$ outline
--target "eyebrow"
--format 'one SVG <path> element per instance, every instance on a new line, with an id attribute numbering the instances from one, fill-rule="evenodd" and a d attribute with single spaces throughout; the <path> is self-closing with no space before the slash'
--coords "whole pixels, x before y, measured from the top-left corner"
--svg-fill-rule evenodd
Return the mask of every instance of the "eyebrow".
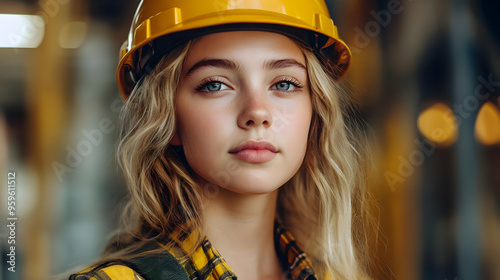
<path id="1" fill-rule="evenodd" d="M 202 59 L 191 67 L 187 72 L 185 76 L 188 76 L 202 68 L 207 67 L 215 67 L 227 69 L 232 70 L 240 67 L 234 62 L 230 60 L 226 59 Z M 306 71 L 306 67 L 301 63 L 294 59 L 280 59 L 276 60 L 265 61 L 264 66 L 267 69 L 273 70 L 274 69 L 279 69 L 293 67 L 297 67 Z"/>
<path id="2" fill-rule="evenodd" d="M 278 69 L 292 67 L 296 67 L 300 68 L 304 70 L 307 70 L 305 66 L 301 63 L 294 59 L 280 59 L 278 60 L 274 60 L 266 61 L 265 64 L 265 68 L 270 69 Z"/>
<path id="3" fill-rule="evenodd" d="M 186 76 L 188 76 L 194 72 L 202 68 L 207 67 L 215 67 L 229 69 L 237 69 L 238 67 L 233 61 L 226 59 L 202 59 L 194 65 L 187 71 Z"/>

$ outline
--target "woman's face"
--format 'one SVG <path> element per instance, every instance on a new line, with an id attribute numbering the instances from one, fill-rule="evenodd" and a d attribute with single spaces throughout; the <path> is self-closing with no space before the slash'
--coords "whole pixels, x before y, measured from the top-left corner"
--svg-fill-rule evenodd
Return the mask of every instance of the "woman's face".
<path id="1" fill-rule="evenodd" d="M 236 31 L 211 34 L 199 38 L 191 48 L 185 60 L 175 103 L 178 126 L 172 144 L 182 145 L 187 160 L 192 169 L 203 179 L 231 191 L 242 194 L 260 194 L 272 192 L 289 180 L 297 171 L 301 165 L 305 155 L 312 112 L 312 108 L 305 59 L 299 47 L 287 37 L 276 33 L 256 31 Z"/>

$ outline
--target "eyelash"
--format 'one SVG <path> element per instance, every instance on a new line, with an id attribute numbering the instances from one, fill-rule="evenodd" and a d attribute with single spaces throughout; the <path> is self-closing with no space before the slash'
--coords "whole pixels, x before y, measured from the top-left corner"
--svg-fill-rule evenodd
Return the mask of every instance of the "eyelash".
<path id="1" fill-rule="evenodd" d="M 210 92 L 208 93 L 219 92 L 217 91 L 212 91 L 214 92 L 204 90 L 204 89 L 208 84 L 215 83 L 219 83 L 223 84 L 227 86 L 223 79 L 217 78 L 205 78 L 195 89 L 196 91 L 201 92 Z M 298 88 L 299 89 L 284 91 L 281 92 L 294 92 L 298 91 L 304 87 L 304 85 L 294 78 L 290 77 L 284 77 L 272 85 L 273 87 L 280 83 L 286 82 Z"/>
<path id="2" fill-rule="evenodd" d="M 273 87 L 278 84 L 284 82 L 290 83 L 291 84 L 297 88 L 299 88 L 294 90 L 282 91 L 285 92 L 294 92 L 298 91 L 304 87 L 304 85 L 299 82 L 299 81 L 294 78 L 290 77 L 283 77 L 277 82 L 273 84 Z"/>
<path id="3" fill-rule="evenodd" d="M 207 91 L 203 89 L 209 84 L 214 83 L 218 83 L 225 84 L 223 80 L 223 79 L 216 77 L 218 78 L 207 78 L 202 81 L 195 89 L 197 91 L 203 92 L 207 92 Z"/>

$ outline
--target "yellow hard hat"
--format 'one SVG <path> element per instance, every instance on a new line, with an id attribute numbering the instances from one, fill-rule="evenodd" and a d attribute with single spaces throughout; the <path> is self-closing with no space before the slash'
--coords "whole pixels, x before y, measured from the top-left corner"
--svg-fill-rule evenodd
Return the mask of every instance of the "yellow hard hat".
<path id="1" fill-rule="evenodd" d="M 324 0 L 142 0 L 138 7 L 127 39 L 122 46 L 120 52 L 120 60 L 117 71 L 117 81 L 122 96 L 126 99 L 134 87 L 145 73 L 157 62 L 159 58 L 173 48 L 192 38 L 210 33 L 237 30 L 257 30 L 277 32 L 297 39 L 321 53 L 325 64 L 330 66 L 336 79 L 344 75 L 350 64 L 351 54 L 349 49 L 343 41 L 339 38 L 337 29 L 330 16 Z"/>

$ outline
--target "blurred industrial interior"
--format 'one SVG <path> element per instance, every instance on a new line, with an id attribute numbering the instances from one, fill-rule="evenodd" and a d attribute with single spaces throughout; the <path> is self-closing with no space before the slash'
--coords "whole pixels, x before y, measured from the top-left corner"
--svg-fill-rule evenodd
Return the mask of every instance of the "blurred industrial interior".
<path id="1" fill-rule="evenodd" d="M 372 247 L 374 258 L 371 270 L 375 279 L 500 279 L 500 40 L 499 1 L 485 0 L 468 1 L 396 0 L 326 0 L 343 40 L 352 48 L 353 61 L 346 83 L 359 103 L 360 111 L 366 122 L 375 169 L 370 173 L 369 188 L 376 202 L 381 232 Z M 48 279 L 92 262 L 98 257 L 110 233 L 117 227 L 121 208 L 126 195 L 121 175 L 114 158 L 121 101 L 115 81 L 118 50 L 125 38 L 138 1 L 98 0 L 5 0 L 0 3 L 0 160 L 2 187 L 0 193 L 0 221 L 7 222 L 7 171 L 15 171 L 17 175 L 16 200 L 17 204 L 16 273 L 7 271 L 9 249 L 6 226 L 0 226 L 0 279 Z"/>

